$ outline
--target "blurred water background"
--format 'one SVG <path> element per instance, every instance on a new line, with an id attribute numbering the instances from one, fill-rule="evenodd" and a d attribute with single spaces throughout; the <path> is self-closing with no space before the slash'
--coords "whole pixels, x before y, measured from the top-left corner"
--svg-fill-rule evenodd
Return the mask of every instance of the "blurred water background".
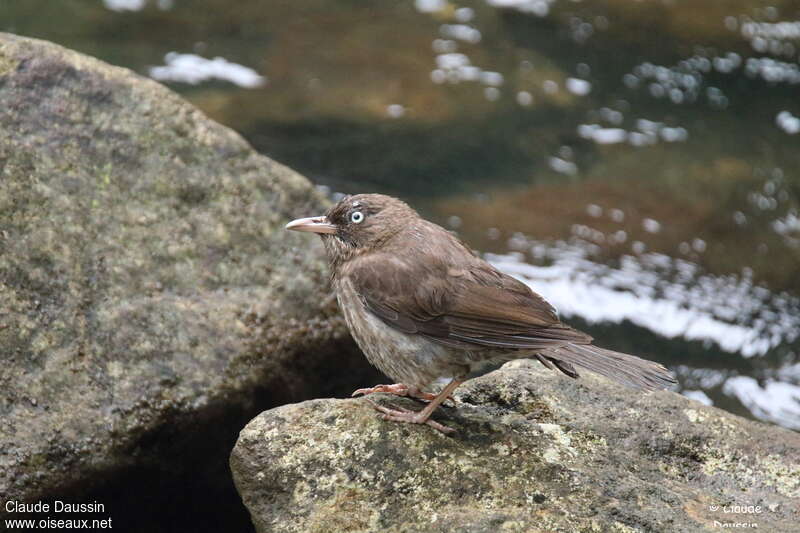
<path id="1" fill-rule="evenodd" d="M 569 322 L 592 333 L 601 345 L 664 362 L 679 376 L 679 391 L 695 400 L 794 429 L 800 429 L 800 40 L 800 2 L 737 0 L 380 0 L 283 0 L 25 0 L 0 3 L 0 30 L 47 39 L 162 81 L 219 121 L 237 130 L 262 152 L 304 173 L 330 194 L 380 192 L 401 196 L 430 218 L 455 231 L 503 270 L 524 280 L 554 304 Z"/>

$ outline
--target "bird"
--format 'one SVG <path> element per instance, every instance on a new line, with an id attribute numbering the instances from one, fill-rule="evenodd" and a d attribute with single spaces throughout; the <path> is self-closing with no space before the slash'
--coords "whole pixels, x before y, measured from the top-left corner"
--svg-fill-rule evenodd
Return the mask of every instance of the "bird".
<path id="1" fill-rule="evenodd" d="M 419 411 L 384 406 L 367 399 L 384 420 L 427 425 L 446 434 L 455 430 L 430 418 L 433 413 L 463 381 L 482 375 L 507 361 L 524 358 L 535 359 L 548 368 L 578 379 L 578 368 L 597 373 L 626 386 L 647 391 L 667 388 L 676 382 L 668 370 L 660 364 L 631 355 L 594 346 L 592 337 L 562 322 L 553 306 L 526 284 L 496 269 L 448 230 L 421 217 L 413 208 L 399 199 L 381 194 L 358 194 L 343 197 L 323 215 L 289 221 L 285 229 L 318 234 L 322 239 L 330 270 L 331 284 L 348 328 L 369 362 L 397 383 L 355 390 L 353 396 L 382 392 L 419 399 L 428 403 Z M 431 386 L 443 379 L 448 383 L 437 393 L 429 392 Z"/>

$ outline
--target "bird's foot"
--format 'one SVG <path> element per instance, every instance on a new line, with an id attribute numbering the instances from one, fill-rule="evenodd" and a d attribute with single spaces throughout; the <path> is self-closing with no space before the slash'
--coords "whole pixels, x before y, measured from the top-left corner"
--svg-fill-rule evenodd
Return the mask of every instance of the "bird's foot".
<path id="1" fill-rule="evenodd" d="M 420 390 L 415 387 L 410 387 L 409 389 L 408 396 L 425 401 L 430 402 L 436 399 L 439 396 L 436 394 L 428 393 Z M 444 405 L 448 405 L 448 401 L 450 406 L 456 406 L 455 400 L 452 395 L 447 395 L 442 402 Z"/>
<path id="2" fill-rule="evenodd" d="M 388 393 L 400 396 L 409 396 L 410 389 L 407 385 L 400 383 L 396 384 L 386 385 L 379 385 L 369 388 L 361 388 L 353 392 L 351 396 L 366 395 L 381 392 Z"/>
<path id="3" fill-rule="evenodd" d="M 402 408 L 391 408 L 385 407 L 371 400 L 365 400 L 370 403 L 375 409 L 381 413 L 380 417 L 384 420 L 417 424 L 425 424 L 445 434 L 453 433 L 455 430 L 433 420 L 423 411 L 417 412 Z"/>
<path id="4" fill-rule="evenodd" d="M 361 388 L 353 392 L 351 396 L 366 395 L 379 392 L 389 393 L 399 396 L 405 396 L 429 402 L 434 400 L 437 396 L 436 394 L 428 393 L 420 390 L 416 387 L 406 385 L 401 383 L 389 385 L 379 385 L 369 388 Z M 452 396 L 448 396 L 444 401 L 450 401 L 452 405 L 455 405 L 455 401 Z"/>

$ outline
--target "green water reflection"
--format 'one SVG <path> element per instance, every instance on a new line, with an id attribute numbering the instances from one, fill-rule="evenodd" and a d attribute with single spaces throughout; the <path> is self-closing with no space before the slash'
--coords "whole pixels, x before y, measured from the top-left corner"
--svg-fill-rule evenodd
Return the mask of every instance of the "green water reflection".
<path id="1" fill-rule="evenodd" d="M 587 276 L 600 285 L 604 276 L 631 276 L 630 264 L 647 264 L 647 253 L 662 254 L 673 262 L 654 278 L 631 277 L 653 288 L 645 297 L 674 303 L 676 290 L 682 307 L 716 319 L 708 336 L 676 333 L 669 340 L 658 327 L 646 327 L 632 316 L 576 311 L 571 317 L 609 345 L 664 361 L 679 372 L 684 390 L 702 391 L 709 400 L 732 411 L 800 428 L 800 404 L 790 398 L 800 390 L 797 336 L 800 289 L 800 113 L 798 57 L 800 46 L 800 4 L 786 1 L 647 1 L 495 0 L 454 3 L 440 0 L 360 1 L 83 0 L 62 1 L 29 0 L 1 5 L 0 29 L 54 41 L 148 75 L 170 52 L 224 58 L 267 78 L 261 87 L 243 87 L 219 78 L 196 84 L 167 82 L 211 116 L 240 132 L 260 151 L 299 170 L 333 192 L 380 191 L 403 196 L 435 220 L 453 228 L 479 250 L 501 254 L 516 251 L 520 262 L 539 267 L 564 267 L 569 250 L 581 250 L 581 264 L 569 263 L 569 276 Z M 766 348 L 720 348 L 721 323 L 752 330 Z M 563 255 L 541 252 L 561 242 Z"/>

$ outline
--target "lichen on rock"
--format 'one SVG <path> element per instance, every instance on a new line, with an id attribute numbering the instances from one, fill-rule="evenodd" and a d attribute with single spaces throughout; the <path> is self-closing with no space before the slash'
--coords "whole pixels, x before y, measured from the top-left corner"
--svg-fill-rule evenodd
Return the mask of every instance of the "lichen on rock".
<path id="1" fill-rule="evenodd" d="M 259 532 L 388 531 L 504 531 L 527 532 L 622 531 L 712 531 L 715 522 L 758 522 L 760 530 L 787 531 L 798 521 L 797 491 L 800 486 L 800 436 L 790 431 L 749 421 L 667 391 L 640 395 L 591 374 L 574 381 L 541 368 L 528 361 L 516 361 L 456 389 L 457 408 L 443 408 L 434 416 L 458 431 L 446 436 L 427 427 L 382 421 L 364 400 L 315 400 L 277 408 L 258 415 L 242 432 L 230 459 L 236 485 Z M 722 508 L 734 504 L 759 505 L 763 512 L 751 515 L 726 514 Z M 376 394 L 380 402 L 419 409 L 413 400 Z"/>
<path id="2" fill-rule="evenodd" d="M 326 267 L 320 244 L 281 229 L 289 219 L 325 208 L 325 200 L 304 177 L 256 152 L 235 132 L 212 121 L 165 86 L 50 43 L 0 33 L 0 354 L 0 494 L 26 501 L 55 494 L 64 487 L 87 488 L 125 468 L 145 465 L 174 469 L 203 447 L 190 440 L 210 420 L 229 421 L 224 414 L 243 410 L 256 388 L 267 389 L 276 402 L 309 397 L 323 379 L 303 375 L 303 367 L 325 358 L 347 333 L 325 287 Z"/>

